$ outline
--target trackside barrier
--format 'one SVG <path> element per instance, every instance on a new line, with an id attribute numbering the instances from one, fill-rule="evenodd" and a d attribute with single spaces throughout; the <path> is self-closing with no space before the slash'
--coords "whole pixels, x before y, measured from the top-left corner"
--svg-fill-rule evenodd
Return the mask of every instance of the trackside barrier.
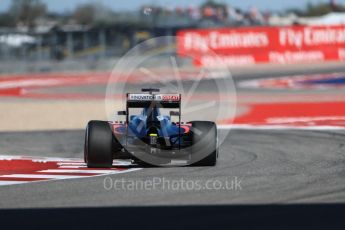
<path id="1" fill-rule="evenodd" d="M 199 29 L 182 30 L 177 33 L 177 52 L 182 57 L 186 56 L 193 57 L 195 66 L 206 66 L 211 67 L 254 64 L 263 63 L 275 63 L 279 64 L 298 63 L 329 61 L 345 61 L 345 25 L 338 25 L 336 26 L 301 26 L 279 27 L 255 27 L 233 28 Z"/>

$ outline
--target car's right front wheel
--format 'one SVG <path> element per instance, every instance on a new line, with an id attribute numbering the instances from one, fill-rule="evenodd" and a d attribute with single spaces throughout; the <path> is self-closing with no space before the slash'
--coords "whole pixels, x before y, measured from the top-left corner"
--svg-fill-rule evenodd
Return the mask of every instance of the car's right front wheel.
<path id="1" fill-rule="evenodd" d="M 217 127 L 214 122 L 206 121 L 194 121 L 190 123 L 192 124 L 191 131 L 192 138 L 191 159 L 190 164 L 193 166 L 215 166 L 217 162 L 218 156 L 218 140 Z"/>

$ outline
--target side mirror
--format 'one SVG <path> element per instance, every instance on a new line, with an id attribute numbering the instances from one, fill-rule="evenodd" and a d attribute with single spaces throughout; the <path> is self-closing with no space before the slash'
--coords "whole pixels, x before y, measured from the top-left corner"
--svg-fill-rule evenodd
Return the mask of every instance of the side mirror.
<path id="1" fill-rule="evenodd" d="M 180 113 L 176 111 L 170 111 L 170 116 L 180 116 Z"/>
<path id="2" fill-rule="evenodd" d="M 119 111 L 118 110 L 117 115 L 123 115 L 123 116 L 127 115 L 126 111 Z"/>

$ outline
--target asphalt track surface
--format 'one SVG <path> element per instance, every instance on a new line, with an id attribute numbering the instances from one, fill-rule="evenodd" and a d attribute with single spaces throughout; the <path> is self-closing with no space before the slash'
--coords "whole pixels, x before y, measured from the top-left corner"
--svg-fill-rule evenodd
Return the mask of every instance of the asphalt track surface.
<path id="1" fill-rule="evenodd" d="M 302 130 L 231 130 L 220 148 L 220 158 L 216 167 L 174 167 L 164 168 L 152 167 L 129 173 L 78 179 L 40 182 L 0 187 L 0 208 L 71 207 L 98 207 L 172 205 L 224 205 L 247 204 L 266 204 L 337 203 L 343 203 L 345 199 L 345 131 L 325 130 L 320 131 Z M 0 140 L 1 152 L 7 155 L 48 156 L 57 157 L 73 157 L 82 158 L 83 148 L 84 130 L 72 131 L 16 132 L 6 132 L 0 133 Z M 135 182 L 164 180 L 168 183 L 174 183 L 182 180 L 200 184 L 203 188 L 182 188 L 181 183 L 177 189 L 159 184 L 153 190 L 151 186 L 147 189 L 110 188 L 104 185 L 105 179 L 109 182 L 124 181 L 125 185 Z M 223 184 L 237 182 L 238 186 L 219 189 L 212 187 L 204 188 L 209 181 L 217 181 Z M 220 135 L 224 135 L 225 130 L 220 130 Z M 253 79 L 249 75 L 243 79 Z"/>
<path id="2" fill-rule="evenodd" d="M 134 172 L 98 177 L 56 181 L 40 182 L 11 186 L 0 186 L 0 206 L 4 208 L 35 207 L 133 206 L 142 205 L 170 205 L 231 204 L 261 204 L 284 203 L 322 203 L 343 202 L 345 198 L 344 168 L 345 160 L 345 132 L 335 131 L 295 131 L 263 130 L 259 131 L 247 130 L 233 130 L 221 147 L 219 163 L 216 167 L 193 167 L 147 168 Z M 68 132 L 31 132 L 24 135 L 16 133 L 1 133 L 1 144 L 9 154 L 20 154 L 24 152 L 28 155 L 39 155 L 65 157 L 82 157 L 82 151 L 84 130 L 77 130 Z M 213 189 L 199 190 L 178 188 L 172 189 L 159 184 L 155 188 L 133 190 L 118 188 L 109 189 L 109 184 L 104 187 L 105 178 L 114 180 L 134 181 L 152 181 L 158 178 L 164 179 L 171 182 L 183 179 L 187 181 L 200 181 L 203 186 L 209 180 L 216 180 L 221 182 L 238 180 L 240 187 L 221 190 Z M 8 140 L 21 144 L 14 146 L 9 145 Z"/>

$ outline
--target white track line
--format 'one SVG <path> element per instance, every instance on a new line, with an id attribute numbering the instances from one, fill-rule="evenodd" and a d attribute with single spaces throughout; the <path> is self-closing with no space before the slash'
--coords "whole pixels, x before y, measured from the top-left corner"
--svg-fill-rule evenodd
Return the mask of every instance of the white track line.
<path id="1" fill-rule="evenodd" d="M 5 185 L 11 185 L 18 184 L 29 183 L 26 181 L 0 181 L 0 186 Z"/>
<path id="2" fill-rule="evenodd" d="M 118 174 L 127 173 L 143 169 L 141 168 L 131 168 L 125 169 L 117 168 L 115 167 L 119 166 L 129 166 L 132 164 L 128 161 L 114 160 L 113 165 L 115 168 L 109 169 L 88 169 L 86 165 L 82 159 L 74 158 L 60 158 L 52 157 L 30 156 L 22 156 L 0 155 L 0 161 L 22 160 L 26 161 L 39 162 L 56 162 L 59 168 L 57 170 L 56 168 L 44 170 L 40 170 L 40 175 L 35 169 L 31 172 L 27 172 L 12 174 L 0 175 L 0 186 L 12 185 L 30 183 L 41 183 L 53 180 L 70 179 L 77 179 L 95 177 Z M 31 180 L 33 179 L 42 179 L 40 180 Z M 22 179 L 19 181 L 15 180 L 17 179 Z M 1 180 L 4 178 L 8 180 Z M 11 178 L 10 180 L 7 179 Z"/>
<path id="3" fill-rule="evenodd" d="M 34 162 L 55 162 L 62 163 L 60 162 L 67 163 L 85 163 L 83 162 L 85 161 L 74 158 L 61 158 L 51 157 L 33 156 L 22 156 L 4 155 L 0 155 L 0 160 L 30 160 Z"/>
<path id="4" fill-rule="evenodd" d="M 0 176 L 0 181 L 1 179 L 1 177 L 12 178 L 30 178 L 47 179 L 68 179 L 75 178 L 79 178 L 82 176 L 78 176 L 60 175 L 55 175 L 37 174 L 12 174 L 10 175 L 4 175 Z"/>
<path id="5" fill-rule="evenodd" d="M 107 174 L 116 173 L 122 170 L 115 170 L 117 169 L 111 170 L 81 170 L 65 169 L 67 170 L 61 169 L 50 169 L 46 170 L 39 171 L 37 172 L 44 173 L 77 173 L 83 173 L 87 174 L 91 173 L 98 174 Z"/>
<path id="6" fill-rule="evenodd" d="M 59 169 L 74 169 L 83 168 L 87 168 L 87 166 L 81 166 L 71 165 L 73 166 L 63 165 L 65 166 L 60 166 Z"/>
<path id="7" fill-rule="evenodd" d="M 114 174 L 119 174 L 131 172 L 137 171 L 143 169 L 141 168 L 129 168 L 131 169 L 117 170 L 118 171 L 114 170 L 112 171 L 116 173 L 112 173 Z M 99 174 L 99 176 L 103 176 L 108 174 Z"/>
<path id="8" fill-rule="evenodd" d="M 57 164 L 61 166 L 70 165 L 77 165 L 84 166 L 87 164 L 83 163 L 75 163 L 71 162 L 73 163 L 69 162 L 62 162 Z"/>

